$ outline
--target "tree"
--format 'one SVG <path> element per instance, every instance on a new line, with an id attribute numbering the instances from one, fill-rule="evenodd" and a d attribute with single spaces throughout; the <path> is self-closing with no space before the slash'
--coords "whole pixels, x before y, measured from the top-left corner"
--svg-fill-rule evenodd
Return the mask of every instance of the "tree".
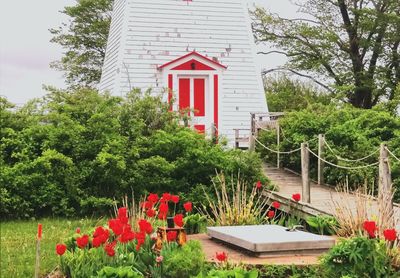
<path id="1" fill-rule="evenodd" d="M 292 111 L 297 111 L 306 108 L 312 104 L 319 103 L 326 105 L 330 104 L 332 100 L 330 96 L 312 83 L 304 82 L 300 80 L 294 80 L 286 75 L 280 75 L 275 77 L 267 76 L 264 77 L 264 85 L 268 102 L 269 111 L 273 112 Z"/>
<path id="2" fill-rule="evenodd" d="M 276 71 L 285 71 L 311 79 L 332 93 L 341 95 L 344 100 L 359 108 L 370 108 L 382 101 L 394 99 L 396 94 L 396 86 L 400 81 L 400 2 L 396 0 L 306 0 L 296 4 L 299 8 L 300 18 L 286 19 L 268 12 L 262 8 L 257 8 L 252 12 L 253 18 L 253 29 L 257 42 L 270 44 L 274 49 L 263 53 L 267 54 L 278 53 L 286 56 L 289 61 L 282 67 L 266 70 L 265 74 Z"/>
<path id="3" fill-rule="evenodd" d="M 111 19 L 111 15 L 113 0 L 78 0 L 76 6 L 66 7 L 62 12 L 70 17 L 70 21 L 55 29 L 49 29 L 54 36 L 50 41 L 60 44 L 66 51 L 60 61 L 52 62 L 52 67 L 65 72 L 66 81 L 70 88 L 81 87 L 93 87 L 99 82 L 104 58 Z"/>

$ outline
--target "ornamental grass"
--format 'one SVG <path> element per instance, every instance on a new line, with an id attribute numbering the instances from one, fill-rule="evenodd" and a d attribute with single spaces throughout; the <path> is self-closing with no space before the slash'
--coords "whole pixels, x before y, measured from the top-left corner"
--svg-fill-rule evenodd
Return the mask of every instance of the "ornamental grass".
<path id="1" fill-rule="evenodd" d="M 374 220 L 380 228 L 377 232 L 379 237 L 384 237 L 383 232 L 386 229 L 397 226 L 394 222 L 393 213 L 387 205 L 381 203 L 392 202 L 393 198 L 393 193 L 390 197 L 390 200 L 384 200 L 380 198 L 375 198 L 372 193 L 368 192 L 367 187 L 361 187 L 354 192 L 350 192 L 348 184 L 339 186 L 338 193 L 339 199 L 332 198 L 332 201 L 334 209 L 334 216 L 337 220 L 338 226 L 336 229 L 336 234 L 340 237 L 347 237 L 358 236 L 364 228 L 364 223 L 366 219 Z M 381 217 L 381 215 L 391 215 L 391 217 Z"/>
<path id="2" fill-rule="evenodd" d="M 210 195 L 204 190 L 205 197 L 207 202 L 199 209 L 200 213 L 209 219 L 209 224 L 213 226 L 247 225 L 263 224 L 267 222 L 268 204 L 269 198 L 268 198 L 262 194 L 263 186 L 258 183 L 250 189 L 249 186 L 240 179 L 240 174 L 235 180 L 232 176 L 229 182 L 227 182 L 223 173 L 219 173 L 213 181 L 214 193 L 216 194 Z"/>

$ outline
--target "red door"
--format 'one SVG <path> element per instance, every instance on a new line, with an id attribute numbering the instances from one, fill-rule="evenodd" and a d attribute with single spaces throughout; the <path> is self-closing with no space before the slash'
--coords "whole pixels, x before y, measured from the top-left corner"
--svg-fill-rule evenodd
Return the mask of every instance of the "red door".
<path id="1" fill-rule="evenodd" d="M 200 133 L 205 133 L 206 121 L 206 78 L 201 78 L 190 77 L 186 78 L 179 78 L 179 109 L 184 112 L 188 111 L 188 115 L 190 115 L 192 120 L 194 124 L 194 128 Z"/>

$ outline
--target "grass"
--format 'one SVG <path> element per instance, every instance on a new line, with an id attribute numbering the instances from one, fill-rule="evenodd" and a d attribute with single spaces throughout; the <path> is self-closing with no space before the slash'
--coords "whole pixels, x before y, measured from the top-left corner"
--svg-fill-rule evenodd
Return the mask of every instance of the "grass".
<path id="1" fill-rule="evenodd" d="M 78 220 L 56 219 L 43 219 L 39 221 L 35 220 L 25 221 L 11 221 L 1 222 L 0 229 L 1 238 L 0 253 L 0 277 L 11 277 L 15 278 L 22 277 L 33 277 L 35 264 L 36 242 L 35 238 L 37 230 L 37 224 L 42 222 L 43 228 L 43 237 L 41 243 L 41 249 L 40 272 L 42 276 L 52 271 L 58 264 L 59 259 L 55 252 L 55 245 L 61 242 L 67 237 L 73 234 L 76 228 L 79 227 L 84 231 L 95 226 L 97 221 L 88 219 Z"/>

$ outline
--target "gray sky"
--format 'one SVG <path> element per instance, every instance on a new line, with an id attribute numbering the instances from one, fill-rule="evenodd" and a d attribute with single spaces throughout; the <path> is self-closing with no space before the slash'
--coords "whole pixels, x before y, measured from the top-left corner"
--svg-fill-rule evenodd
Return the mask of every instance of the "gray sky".
<path id="1" fill-rule="evenodd" d="M 60 59 L 62 55 L 62 49 L 56 44 L 50 43 L 51 35 L 48 29 L 59 26 L 63 22 L 67 22 L 67 18 L 59 12 L 65 6 L 73 6 L 76 0 L 42 0 L 38 1 L 26 0 L 14 0 L 10 1 L 0 0 L 0 95 L 6 96 L 12 103 L 22 104 L 33 98 L 42 96 L 46 93 L 42 88 L 43 84 L 55 86 L 61 88 L 65 87 L 62 73 L 50 68 L 48 63 Z M 289 0 L 247 0 L 250 2 L 255 2 L 264 7 L 285 17 L 290 17 L 295 14 L 296 8 L 291 5 Z M 270 56 L 262 59 L 263 66 L 267 67 L 273 64 L 277 64 L 282 63 L 282 57 L 276 56 Z"/>

